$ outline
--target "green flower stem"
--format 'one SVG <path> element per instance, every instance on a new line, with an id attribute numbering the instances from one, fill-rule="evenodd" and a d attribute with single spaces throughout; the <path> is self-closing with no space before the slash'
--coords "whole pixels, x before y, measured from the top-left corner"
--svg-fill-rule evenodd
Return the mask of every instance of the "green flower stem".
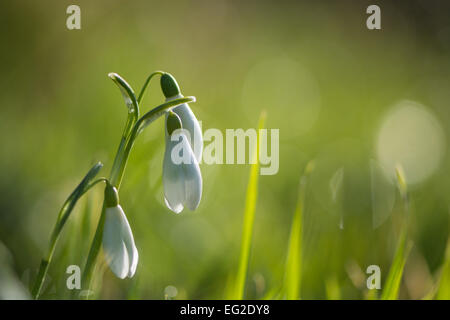
<path id="1" fill-rule="evenodd" d="M 169 109 L 185 103 L 195 102 L 195 97 L 185 97 L 166 102 L 151 110 L 141 117 L 134 125 L 131 130 L 122 153 L 122 141 L 116 156 L 117 161 L 114 161 L 114 165 L 112 171 L 114 174 L 110 181 L 111 185 L 112 185 L 119 189 L 124 173 L 125 167 L 135 140 L 138 135 L 142 130 L 145 127 L 165 113 Z M 103 202 L 103 206 L 101 214 L 94 238 L 91 246 L 85 267 L 83 273 L 83 287 L 89 290 L 91 289 L 92 272 L 99 253 L 102 242 L 102 238 L 105 216 L 105 202 Z"/>
<path id="2" fill-rule="evenodd" d="M 57 242 L 59 238 L 64 225 L 68 218 L 78 199 L 98 183 L 106 181 L 106 178 L 100 178 L 80 189 L 78 186 L 66 200 L 58 213 L 58 217 L 52 232 L 47 253 L 44 259 L 42 259 L 38 273 L 32 289 L 32 295 L 34 299 L 39 298 L 43 283 L 48 271 L 49 263 L 50 265 L 56 246 Z"/>
<path id="3" fill-rule="evenodd" d="M 88 256 L 88 258 L 84 269 L 82 278 L 83 284 L 83 288 L 90 290 L 91 284 L 92 271 L 101 246 L 102 240 L 103 229 L 105 217 L 105 200 L 103 203 L 100 217 L 94 237 Z M 88 298 L 88 295 L 85 296 Z"/>
<path id="4" fill-rule="evenodd" d="M 130 152 L 133 146 L 135 140 L 139 133 L 147 126 L 162 115 L 169 109 L 185 103 L 195 102 L 195 97 L 185 97 L 166 102 L 151 110 L 145 114 L 137 121 L 132 130 L 128 141 L 125 148 L 123 158 L 119 168 L 119 173 L 116 181 L 111 181 L 112 185 L 119 189 L 124 172 Z"/>
<path id="5" fill-rule="evenodd" d="M 150 81 L 155 75 L 162 75 L 165 73 L 162 71 L 156 71 L 149 75 L 144 84 L 142 88 L 138 97 L 137 102 L 140 104 L 142 100 L 143 96 Z"/>
<path id="6" fill-rule="evenodd" d="M 130 113 L 129 112 L 128 116 L 124 131 L 121 138 L 121 141 L 118 148 L 114 161 L 110 175 L 110 180 L 112 185 L 113 184 L 114 185 L 118 178 L 119 172 L 118 170 L 120 165 L 119 165 L 122 160 L 125 147 L 130 135 L 130 132 L 135 122 L 134 114 Z"/>
<path id="7" fill-rule="evenodd" d="M 82 278 L 83 280 L 83 287 L 90 289 L 91 284 L 92 270 L 99 252 L 100 247 L 102 240 L 103 227 L 104 223 L 105 201 L 104 199 L 102 206 L 100 217 L 89 253 L 87 261 L 84 269 Z M 129 140 L 131 131 L 134 125 L 137 120 L 135 116 L 139 109 L 137 108 L 128 113 L 127 121 L 124 129 L 118 149 L 116 153 L 110 175 L 110 184 L 115 185 L 119 178 L 119 172 L 120 164 L 123 160 L 125 147 Z M 135 96 L 133 92 L 131 96 Z M 87 294 L 85 298 L 89 298 Z"/>

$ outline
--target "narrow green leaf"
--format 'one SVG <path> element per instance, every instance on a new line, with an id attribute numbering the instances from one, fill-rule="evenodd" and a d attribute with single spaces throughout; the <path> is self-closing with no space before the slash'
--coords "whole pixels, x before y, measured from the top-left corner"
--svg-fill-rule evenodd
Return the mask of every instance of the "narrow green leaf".
<path id="1" fill-rule="evenodd" d="M 404 209 L 404 220 L 398 244 L 390 270 L 381 295 L 381 300 L 394 300 L 398 298 L 400 286 L 405 264 L 411 248 L 411 244 L 408 240 L 409 216 L 409 204 L 408 189 L 404 172 L 400 163 L 396 167 L 397 186 L 402 197 Z"/>
<path id="2" fill-rule="evenodd" d="M 364 295 L 366 300 L 377 300 L 378 298 L 378 290 L 373 290 L 374 289 L 370 290 L 367 290 Z"/>
<path id="3" fill-rule="evenodd" d="M 250 171 L 250 175 L 247 189 L 244 213 L 244 217 L 239 264 L 236 279 L 235 277 L 234 293 L 231 299 L 243 299 L 244 296 L 245 286 L 247 275 L 252 238 L 256 204 L 257 203 L 259 168 L 259 159 L 260 139 L 259 134 L 256 148 L 253 155 L 256 160 L 254 164 L 251 165 Z M 260 129 L 264 128 L 264 126 L 266 115 L 264 111 L 260 115 L 258 128 Z"/>
<path id="4" fill-rule="evenodd" d="M 282 298 L 282 291 L 280 286 L 275 286 L 266 293 L 262 298 L 262 300 L 278 300 Z"/>
<path id="5" fill-rule="evenodd" d="M 98 162 L 90 169 L 86 175 L 82 180 L 78 186 L 76 187 L 63 206 L 62 210 L 61 210 L 58 218 L 58 222 L 57 233 L 62 229 L 71 212 L 79 198 L 86 192 L 90 182 L 93 180 L 103 166 L 102 162 Z"/>
<path id="6" fill-rule="evenodd" d="M 138 118 L 139 114 L 139 109 L 137 100 L 134 92 L 130 85 L 120 76 L 116 73 L 109 73 L 108 75 L 114 82 L 119 88 L 124 99 L 126 105 L 128 109 L 129 113 L 136 113 L 136 119 Z"/>
<path id="7" fill-rule="evenodd" d="M 303 227 L 303 217 L 306 189 L 306 187 L 308 176 L 313 169 L 314 164 L 311 160 L 306 167 L 304 173 L 300 179 L 298 199 L 295 212 L 293 218 L 291 227 L 285 271 L 283 287 L 286 299 L 291 300 L 295 300 L 300 299 L 301 276 L 302 270 L 302 249 Z"/>
<path id="8" fill-rule="evenodd" d="M 340 300 L 341 298 L 341 292 L 339 284 L 337 277 L 334 275 L 326 279 L 325 284 L 326 293 L 328 301 L 329 300 Z"/>
<path id="9" fill-rule="evenodd" d="M 436 296 L 436 299 L 441 300 L 449 300 L 450 298 L 450 237 L 447 243 L 447 244 L 445 260 L 444 264 L 442 268 Z"/>
<path id="10" fill-rule="evenodd" d="M 398 295 L 405 264 L 411 248 L 411 244 L 407 242 L 407 233 L 405 227 L 402 232 L 390 270 L 386 281 L 384 287 L 381 297 L 382 300 L 394 300 L 398 298 Z"/>
<path id="11" fill-rule="evenodd" d="M 38 273 L 32 289 L 32 296 L 36 299 L 39 297 L 41 289 L 47 273 L 49 265 L 51 262 L 56 245 L 62 230 L 74 207 L 78 200 L 84 193 L 88 191 L 93 184 L 90 184 L 103 166 L 102 162 L 98 162 L 91 168 L 79 184 L 70 195 L 65 202 L 60 210 L 58 217 L 51 235 L 48 251 L 46 257 L 42 259 Z"/>

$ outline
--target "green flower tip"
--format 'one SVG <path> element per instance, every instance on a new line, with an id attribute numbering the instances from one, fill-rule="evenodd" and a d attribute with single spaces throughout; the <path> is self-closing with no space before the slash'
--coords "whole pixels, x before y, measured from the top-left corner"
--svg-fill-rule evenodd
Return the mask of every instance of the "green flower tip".
<path id="1" fill-rule="evenodd" d="M 108 182 L 106 187 L 105 190 L 105 200 L 106 208 L 116 207 L 119 203 L 119 197 L 117 189 Z"/>
<path id="2" fill-rule="evenodd" d="M 168 73 L 164 73 L 161 77 L 160 81 L 161 87 L 162 90 L 166 98 L 170 98 L 176 96 L 180 94 L 180 89 L 178 84 L 174 77 L 170 74 Z"/>
<path id="3" fill-rule="evenodd" d="M 119 77 L 117 73 L 112 72 L 108 74 L 108 77 L 112 79 L 112 80 L 116 80 L 117 77 Z"/>
<path id="4" fill-rule="evenodd" d="M 178 115 L 171 111 L 168 113 L 167 122 L 167 131 L 170 136 L 175 130 L 182 128 L 182 125 L 181 120 Z"/>

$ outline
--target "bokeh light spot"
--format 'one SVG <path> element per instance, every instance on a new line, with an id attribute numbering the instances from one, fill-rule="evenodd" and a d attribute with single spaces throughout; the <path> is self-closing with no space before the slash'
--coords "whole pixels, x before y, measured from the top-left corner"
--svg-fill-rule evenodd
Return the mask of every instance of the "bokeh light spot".
<path id="1" fill-rule="evenodd" d="M 423 181 L 431 175 L 438 169 L 445 151 L 445 138 L 442 127 L 439 122 L 429 109 L 418 103 L 411 101 L 401 101 L 392 108 L 383 121 L 377 137 L 376 146 L 378 160 L 384 169 L 387 176 L 393 178 L 395 174 L 395 165 L 400 164 L 403 166 L 408 184 L 415 184 Z"/>

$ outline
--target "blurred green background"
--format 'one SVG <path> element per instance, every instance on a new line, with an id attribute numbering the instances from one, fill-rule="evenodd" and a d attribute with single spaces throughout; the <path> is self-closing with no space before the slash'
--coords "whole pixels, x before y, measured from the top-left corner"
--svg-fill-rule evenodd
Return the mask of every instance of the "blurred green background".
<path id="1" fill-rule="evenodd" d="M 394 187 L 388 180 L 394 161 L 401 161 L 411 188 L 412 252 L 406 265 L 400 298 L 421 298 L 431 290 L 443 261 L 449 230 L 450 163 L 447 151 L 450 119 L 450 33 L 449 4 L 441 1 L 376 1 L 381 8 L 381 30 L 366 29 L 366 8 L 372 1 L 279 2 L 259 1 L 23 1 L 3 0 L 0 5 L 1 62 L 0 129 L 2 152 L 0 159 L 0 239 L 13 275 L 27 288 L 37 271 L 60 206 L 95 160 L 105 163 L 102 175 L 108 175 L 127 115 L 120 92 L 106 74 L 117 71 L 138 91 L 149 73 L 160 69 L 174 74 L 184 94 L 196 96 L 197 102 L 191 106 L 205 129 L 253 128 L 263 108 L 267 113 L 266 127 L 280 129 L 280 166 L 277 175 L 259 177 L 259 191 L 246 297 L 259 299 L 282 281 L 291 220 L 297 199 L 299 177 L 309 159 L 315 161 L 306 200 L 302 297 L 309 299 L 330 298 L 329 288 L 337 287 L 341 298 L 365 298 L 365 268 L 374 263 L 381 267 L 383 282 L 393 257 L 401 216 L 401 204 Z M 121 202 L 129 220 L 141 258 L 134 279 L 119 280 L 106 268 L 96 276 L 103 281 L 98 298 L 162 299 L 176 289 L 176 299 L 222 299 L 229 276 L 236 271 L 239 255 L 245 195 L 250 165 L 201 165 L 204 187 L 202 201 L 197 211 L 175 215 L 164 206 L 161 178 L 164 147 L 163 120 L 157 121 L 139 137 L 130 158 L 121 189 Z M 100 212 L 102 189 L 98 187 L 77 205 L 60 240 L 43 297 L 54 299 L 68 298 L 66 267 L 72 264 L 83 266 Z M 81 30 L 66 29 L 66 7 L 74 3 L 81 7 Z M 145 96 L 142 112 L 164 101 L 156 80 Z"/>

